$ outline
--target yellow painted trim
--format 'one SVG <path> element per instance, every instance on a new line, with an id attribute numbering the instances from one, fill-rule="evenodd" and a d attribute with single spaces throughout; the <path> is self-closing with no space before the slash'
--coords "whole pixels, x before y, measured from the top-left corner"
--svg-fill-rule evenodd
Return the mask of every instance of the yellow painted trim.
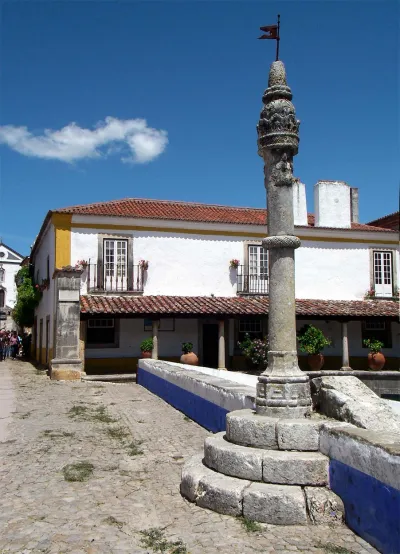
<path id="1" fill-rule="evenodd" d="M 124 231 L 148 231 L 166 233 L 173 233 L 190 234 L 224 236 L 251 237 L 261 239 L 266 237 L 265 233 L 260 233 L 237 231 L 229 231 L 202 229 L 173 228 L 171 227 L 156 227 L 110 224 L 78 223 L 71 223 L 74 229 L 84 228 L 82 229 L 102 229 Z M 398 240 L 363 239 L 347 237 L 343 238 L 310 236 L 303 236 L 299 235 L 300 239 L 305 241 L 336 242 L 349 242 L 375 244 L 398 244 Z"/>
<path id="2" fill-rule="evenodd" d="M 71 230 L 72 214 L 64 214 L 56 213 L 52 215 L 52 222 L 54 226 L 55 234 L 55 268 L 59 268 L 71 265 Z"/>

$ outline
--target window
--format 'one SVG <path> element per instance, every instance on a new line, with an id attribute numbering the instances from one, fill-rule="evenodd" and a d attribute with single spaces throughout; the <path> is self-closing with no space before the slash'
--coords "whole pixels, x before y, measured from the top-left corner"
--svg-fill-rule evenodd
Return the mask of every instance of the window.
<path id="1" fill-rule="evenodd" d="M 46 274 L 46 278 L 49 282 L 50 280 L 50 261 L 49 256 L 47 256 L 47 261 Z"/>
<path id="2" fill-rule="evenodd" d="M 3 308 L 5 305 L 5 291 L 2 289 L 0 289 L 0 308 Z"/>
<path id="3" fill-rule="evenodd" d="M 238 341 L 240 342 L 244 340 L 246 333 L 250 336 L 251 339 L 258 338 L 262 338 L 263 335 L 262 330 L 262 319 L 244 319 L 239 321 L 238 336 Z"/>
<path id="4" fill-rule="evenodd" d="M 104 239 L 104 278 L 105 290 L 126 290 L 127 286 L 127 251 L 128 241 L 124 240 Z"/>
<path id="5" fill-rule="evenodd" d="M 391 327 L 390 322 L 379 320 L 377 321 L 364 321 L 362 324 L 362 344 L 363 348 L 367 348 L 364 345 L 364 339 L 374 339 L 378 340 L 382 342 L 385 348 L 392 348 Z"/>
<path id="6" fill-rule="evenodd" d="M 267 292 L 268 272 L 268 251 L 262 245 L 248 245 L 248 266 L 249 292 L 258 293 L 262 294 Z"/>
<path id="7" fill-rule="evenodd" d="M 114 319 L 89 319 L 87 323 L 87 346 L 90 347 L 96 346 L 97 347 L 109 347 L 116 346 L 116 328 Z"/>
<path id="8" fill-rule="evenodd" d="M 2 265 L 1 263 L 0 265 L 0 283 L 3 283 L 4 282 L 5 274 L 5 270 Z"/>
<path id="9" fill-rule="evenodd" d="M 373 251 L 373 280 L 376 296 L 387 297 L 393 297 L 392 252 L 388 251 Z"/>

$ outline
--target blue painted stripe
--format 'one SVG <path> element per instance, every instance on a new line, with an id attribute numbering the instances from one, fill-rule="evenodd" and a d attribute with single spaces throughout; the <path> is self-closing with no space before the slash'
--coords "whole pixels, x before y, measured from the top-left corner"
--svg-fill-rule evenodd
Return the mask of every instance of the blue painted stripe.
<path id="1" fill-rule="evenodd" d="M 227 410 L 217 405 L 158 376 L 148 372 L 142 368 L 138 367 L 137 374 L 137 383 L 144 387 L 164 400 L 196 422 L 205 428 L 213 432 L 219 432 L 226 430 L 226 418 Z"/>
<path id="2" fill-rule="evenodd" d="M 340 496 L 344 503 L 346 515 L 346 522 L 351 529 L 384 554 L 400 554 L 400 491 L 393 488 L 362 472 L 334 459 L 330 459 L 330 486 L 333 491 Z"/>

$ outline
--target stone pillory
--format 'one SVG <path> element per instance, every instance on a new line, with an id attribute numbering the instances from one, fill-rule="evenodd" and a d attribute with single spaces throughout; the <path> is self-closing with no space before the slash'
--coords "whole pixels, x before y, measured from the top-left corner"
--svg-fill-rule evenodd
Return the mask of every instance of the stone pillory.
<path id="1" fill-rule="evenodd" d="M 220 512 L 271 524 L 295 525 L 310 523 L 341 523 L 343 516 L 343 503 L 328 487 L 328 457 L 318 452 L 320 423 L 305 417 L 311 410 L 310 378 L 299 370 L 296 350 L 294 249 L 300 246 L 300 240 L 294 235 L 292 158 L 298 151 L 298 135 L 299 123 L 296 119 L 290 89 L 287 85 L 284 64 L 278 60 L 272 64 L 269 77 L 269 85 L 263 97 L 264 106 L 257 129 L 259 153 L 263 158 L 269 217 L 268 226 L 269 236 L 262 242 L 270 252 L 269 333 L 268 369 L 258 379 L 256 398 L 256 410 L 237 410 L 226 415 L 226 431 L 205 439 L 204 455 L 194 457 L 186 463 L 182 471 L 181 492 L 185 497 L 201 506 Z"/>
<path id="2" fill-rule="evenodd" d="M 296 343 L 295 304 L 295 273 L 294 250 L 300 246 L 300 240 L 294 234 L 293 197 L 293 156 L 297 154 L 299 141 L 299 122 L 296 118 L 290 89 L 287 84 L 284 64 L 280 60 L 272 63 L 269 76 L 268 87 L 263 96 L 264 105 L 257 128 L 258 136 L 258 154 L 264 158 L 264 172 L 269 216 L 268 225 L 269 237 L 263 240 L 264 247 L 270 250 L 269 330 L 268 370 L 260 376 L 257 388 L 257 413 L 271 416 L 288 417 L 304 416 L 310 411 L 311 399 L 308 377 L 301 372 L 298 366 Z"/>

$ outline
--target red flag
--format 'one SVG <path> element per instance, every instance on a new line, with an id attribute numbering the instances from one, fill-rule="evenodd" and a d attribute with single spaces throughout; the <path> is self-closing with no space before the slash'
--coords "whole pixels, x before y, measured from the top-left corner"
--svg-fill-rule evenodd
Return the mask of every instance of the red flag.
<path id="1" fill-rule="evenodd" d="M 267 33 L 257 38 L 262 39 L 278 39 L 278 25 L 269 25 L 271 26 L 265 26 L 259 28 L 263 31 Z"/>

